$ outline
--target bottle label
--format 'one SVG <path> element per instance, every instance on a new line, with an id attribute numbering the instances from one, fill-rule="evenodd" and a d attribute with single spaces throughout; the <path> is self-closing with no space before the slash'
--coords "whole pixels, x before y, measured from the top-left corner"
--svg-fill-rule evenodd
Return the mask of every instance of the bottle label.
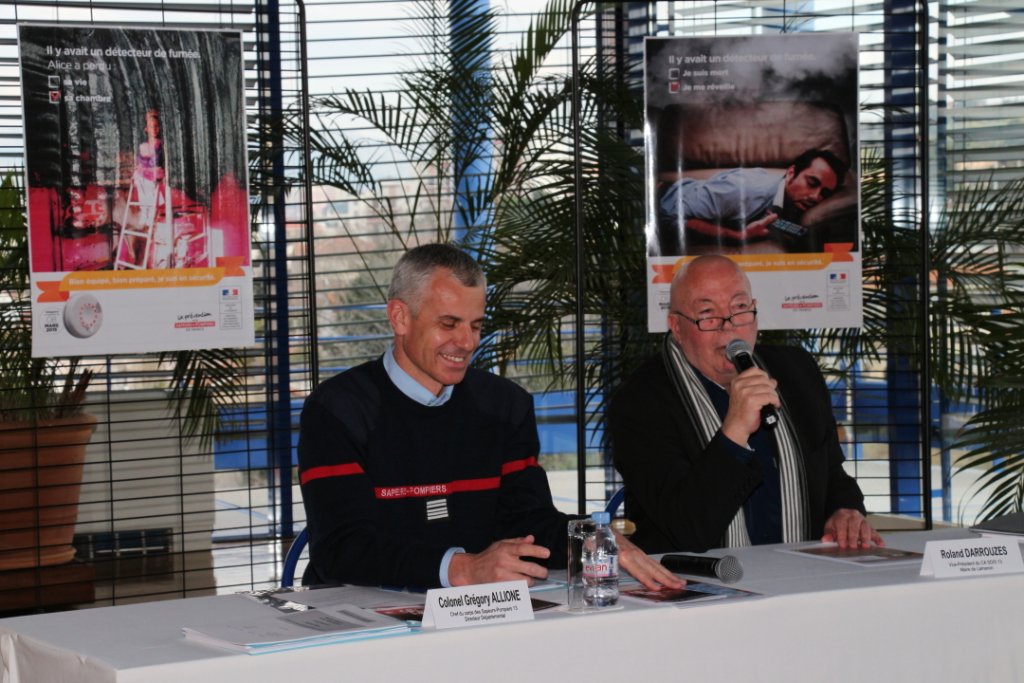
<path id="1" fill-rule="evenodd" d="M 583 566 L 583 577 L 590 579 L 604 579 L 618 576 L 618 567 L 617 556 L 612 556 L 599 561 L 584 561 Z"/>

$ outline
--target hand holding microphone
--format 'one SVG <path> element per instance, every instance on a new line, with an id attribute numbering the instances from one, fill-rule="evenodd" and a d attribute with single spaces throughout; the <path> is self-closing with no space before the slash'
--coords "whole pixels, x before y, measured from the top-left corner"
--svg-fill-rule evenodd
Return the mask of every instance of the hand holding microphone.
<path id="1" fill-rule="evenodd" d="M 726 347 L 726 355 L 740 373 L 755 366 L 749 345 L 741 339 L 733 339 Z M 778 414 L 774 406 L 770 403 L 762 406 L 760 410 L 761 420 L 761 428 L 769 430 L 774 429 L 778 421 Z"/>

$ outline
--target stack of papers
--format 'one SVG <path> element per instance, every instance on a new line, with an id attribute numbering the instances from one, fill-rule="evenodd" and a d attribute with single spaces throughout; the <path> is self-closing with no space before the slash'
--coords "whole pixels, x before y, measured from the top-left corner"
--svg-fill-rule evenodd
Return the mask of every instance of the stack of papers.
<path id="1" fill-rule="evenodd" d="M 407 633 L 411 630 L 409 624 L 350 604 L 344 604 L 322 609 L 288 612 L 269 610 L 264 618 L 238 618 L 182 628 L 187 639 L 235 651 L 258 654 Z"/>

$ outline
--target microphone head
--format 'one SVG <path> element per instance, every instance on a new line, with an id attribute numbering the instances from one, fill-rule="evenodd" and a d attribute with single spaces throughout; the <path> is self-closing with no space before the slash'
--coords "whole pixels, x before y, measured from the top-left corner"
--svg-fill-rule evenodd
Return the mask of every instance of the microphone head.
<path id="1" fill-rule="evenodd" d="M 727 344 L 725 352 L 729 361 L 735 363 L 736 357 L 740 354 L 751 354 L 751 348 L 743 339 L 734 339 Z"/>
<path id="2" fill-rule="evenodd" d="M 715 565 L 715 573 L 718 578 L 725 583 L 732 583 L 743 578 L 743 568 L 736 556 L 728 555 L 721 558 Z"/>

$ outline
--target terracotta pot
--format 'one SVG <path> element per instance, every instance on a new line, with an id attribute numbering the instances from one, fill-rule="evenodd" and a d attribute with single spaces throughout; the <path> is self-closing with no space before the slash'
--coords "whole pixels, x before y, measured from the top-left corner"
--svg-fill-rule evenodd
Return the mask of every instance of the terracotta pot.
<path id="1" fill-rule="evenodd" d="M 32 423 L 0 423 L 0 571 L 66 563 L 73 559 L 75 552 L 72 542 L 76 520 L 86 448 L 96 425 L 96 416 L 85 414 L 79 416 Z"/>

